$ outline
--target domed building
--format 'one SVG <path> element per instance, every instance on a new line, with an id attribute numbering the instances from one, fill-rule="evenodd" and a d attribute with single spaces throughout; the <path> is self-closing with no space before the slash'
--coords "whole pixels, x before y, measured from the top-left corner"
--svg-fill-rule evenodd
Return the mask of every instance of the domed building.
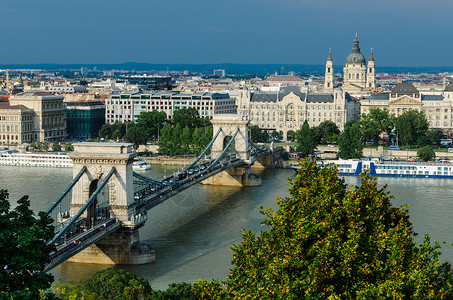
<path id="1" fill-rule="evenodd" d="M 370 58 L 367 65 L 366 59 L 360 50 L 358 38 L 356 34 L 352 51 L 347 57 L 345 66 L 343 69 L 343 81 L 342 90 L 352 95 L 358 97 L 369 95 L 375 88 L 375 67 L 373 53 L 371 49 Z M 325 87 L 327 89 L 333 89 L 333 61 L 329 50 L 329 57 L 326 64 Z"/>

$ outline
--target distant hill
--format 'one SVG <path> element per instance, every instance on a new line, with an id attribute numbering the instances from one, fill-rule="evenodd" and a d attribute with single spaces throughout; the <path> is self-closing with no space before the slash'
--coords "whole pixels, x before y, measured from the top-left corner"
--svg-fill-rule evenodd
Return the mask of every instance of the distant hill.
<path id="1" fill-rule="evenodd" d="M 186 70 L 196 73 L 212 74 L 214 69 L 225 69 L 227 74 L 273 74 L 279 71 L 283 68 L 287 71 L 293 71 L 297 74 L 314 74 L 323 75 L 325 70 L 325 65 L 280 64 L 232 64 L 228 63 L 212 64 L 156 64 L 144 63 L 129 62 L 120 64 L 47 64 L 43 63 L 39 64 L 8 64 L 0 65 L 0 69 L 42 69 L 54 71 L 59 70 L 80 70 L 81 66 L 92 70 L 95 66 L 100 71 L 106 70 L 145 71 L 182 71 Z M 379 73 L 434 73 L 453 72 L 453 67 L 381 67 L 377 66 L 375 70 Z M 342 73 L 343 66 L 334 66 L 336 73 Z"/>

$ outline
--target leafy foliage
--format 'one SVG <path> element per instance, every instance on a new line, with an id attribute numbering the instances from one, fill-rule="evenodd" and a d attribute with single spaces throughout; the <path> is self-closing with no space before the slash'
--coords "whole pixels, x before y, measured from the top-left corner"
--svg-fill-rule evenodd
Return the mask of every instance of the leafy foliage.
<path id="1" fill-rule="evenodd" d="M 125 137 L 124 137 L 126 141 L 134 144 L 134 148 L 137 149 L 140 144 L 146 144 L 148 139 L 147 138 L 137 124 L 133 123 L 129 124 L 128 123 L 128 128 Z"/>
<path id="2" fill-rule="evenodd" d="M 102 138 L 118 140 L 122 139 L 125 136 L 126 132 L 126 124 L 123 123 L 119 121 L 116 121 L 112 124 L 104 124 L 101 128 L 99 134 Z"/>
<path id="3" fill-rule="evenodd" d="M 427 145 L 423 147 L 419 149 L 418 148 L 417 154 L 418 158 L 419 158 L 424 161 L 431 161 L 435 159 L 436 155 L 433 149 L 428 145 Z"/>
<path id="4" fill-rule="evenodd" d="M 167 121 L 167 117 L 166 113 L 162 111 L 153 110 L 149 112 L 141 112 L 137 117 L 136 125 L 137 125 L 144 139 L 146 139 L 145 143 L 146 145 L 146 141 L 153 139 L 158 139 L 159 135 L 160 135 L 160 131 L 166 122 Z"/>
<path id="5" fill-rule="evenodd" d="M 178 109 L 174 111 L 172 119 L 173 124 L 179 124 L 183 128 L 187 126 L 187 127 L 192 128 L 198 128 L 202 127 L 209 126 L 211 125 L 209 120 L 204 118 L 200 118 L 197 110 L 193 107 L 189 107 L 189 108 Z"/>
<path id="6" fill-rule="evenodd" d="M 421 137 L 425 136 L 428 129 L 428 122 L 423 111 L 410 110 L 405 112 L 396 118 L 396 127 L 398 134 L 399 138 L 403 145 L 412 145 L 416 144 Z"/>
<path id="7" fill-rule="evenodd" d="M 64 300 L 65 299 L 76 299 L 80 298 L 87 299 L 112 299 L 125 300 L 148 299 L 152 292 L 151 286 L 147 280 L 137 275 L 128 272 L 124 270 L 117 270 L 113 268 L 109 268 L 97 272 L 87 281 L 76 284 L 72 283 L 66 284 L 58 284 L 54 290 L 57 296 Z"/>
<path id="8" fill-rule="evenodd" d="M 213 135 L 212 127 L 190 129 L 189 127 L 182 128 L 179 123 L 175 125 L 167 124 L 161 131 L 160 139 L 158 144 L 159 146 L 159 153 L 172 155 L 193 154 L 198 155 L 209 143 Z"/>
<path id="9" fill-rule="evenodd" d="M 338 157 L 343 159 L 360 158 L 363 156 L 363 151 L 362 153 L 363 146 L 360 140 L 360 136 L 359 123 L 351 121 L 345 124 L 345 128 L 341 135 L 339 136 L 338 143 L 339 148 Z"/>
<path id="10" fill-rule="evenodd" d="M 327 143 L 335 140 L 336 136 L 340 134 L 340 131 L 338 127 L 333 121 L 328 120 L 323 122 L 318 125 L 318 126 L 313 128 L 314 134 L 315 139 L 317 144 L 327 144 Z"/>
<path id="11" fill-rule="evenodd" d="M 257 236 L 250 231 L 243 233 L 243 240 L 241 244 L 233 246 L 233 263 L 235 267 L 229 275 L 227 283 L 227 294 L 234 299 L 450 299 L 453 295 L 453 280 L 449 263 L 440 263 L 439 258 L 438 243 L 431 247 L 428 235 L 418 248 L 413 241 L 414 232 L 406 210 L 392 207 L 386 188 L 377 188 L 377 181 L 369 176 L 362 176 L 361 185 L 348 189 L 343 179 L 339 179 L 336 167 L 317 165 L 315 161 L 307 160 L 301 163 L 301 169 L 289 188 L 291 197 L 277 199 L 278 211 L 270 209 L 263 212 L 267 218 L 262 224 L 269 226 L 268 230 Z"/>
<path id="12" fill-rule="evenodd" d="M 266 131 L 265 130 L 261 130 L 258 125 L 253 125 L 251 126 L 250 127 L 250 139 L 254 142 L 267 142 L 269 138 L 269 137 Z"/>
<path id="13" fill-rule="evenodd" d="M 431 145 L 440 145 L 440 142 L 444 135 L 442 130 L 436 129 L 431 129 L 427 131 L 426 134 L 427 143 Z M 420 142 L 419 144 L 421 145 Z"/>
<path id="14" fill-rule="evenodd" d="M 40 290 L 49 288 L 53 279 L 53 276 L 44 272 L 45 264 L 49 262 L 49 255 L 54 250 L 54 245 L 47 245 L 47 241 L 53 237 L 54 231 L 50 217 L 43 212 L 39 212 L 38 218 L 35 218 L 33 211 L 29 208 L 30 202 L 27 196 L 21 197 L 15 209 L 10 210 L 9 196 L 7 190 L 0 190 L 0 247 L 1 251 L 0 260 L 0 299 L 38 299 L 40 294 Z"/>
<path id="15" fill-rule="evenodd" d="M 61 151 L 61 146 L 59 142 L 55 141 L 52 145 L 52 151 Z"/>
<path id="16" fill-rule="evenodd" d="M 395 118 L 387 109 L 371 108 L 368 114 L 361 114 L 359 121 L 361 136 L 363 142 L 372 141 L 376 144 L 378 143 L 380 134 L 382 133 L 386 133 L 389 135 L 394 127 L 395 122 Z"/>
<path id="17" fill-rule="evenodd" d="M 66 142 L 64 148 L 65 151 L 74 151 L 74 148 L 72 143 L 70 142 Z"/>
<path id="18" fill-rule="evenodd" d="M 296 151 L 302 153 L 300 154 L 304 157 L 308 157 L 310 155 L 314 154 L 314 150 L 316 149 L 316 144 L 313 131 L 309 126 L 307 121 L 305 121 L 301 129 L 297 131 L 297 144 Z"/>

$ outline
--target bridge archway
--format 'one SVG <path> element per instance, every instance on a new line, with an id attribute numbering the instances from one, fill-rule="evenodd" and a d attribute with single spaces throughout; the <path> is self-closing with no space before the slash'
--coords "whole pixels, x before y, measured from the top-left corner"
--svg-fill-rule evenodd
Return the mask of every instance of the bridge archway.
<path id="1" fill-rule="evenodd" d="M 222 131 L 214 142 L 212 148 L 212 157 L 217 158 L 222 153 L 229 141 L 228 137 L 232 138 L 235 134 L 239 128 L 239 132 L 234 139 L 234 151 L 238 157 L 246 161 L 250 159 L 249 154 L 248 144 L 249 136 L 248 131 L 249 121 L 247 115 L 229 114 L 218 114 L 220 115 L 215 115 L 211 121 L 213 125 L 213 132 L 216 133 L 221 127 Z"/>
<path id="2" fill-rule="evenodd" d="M 225 149 L 233 137 L 229 135 L 230 136 L 225 136 L 223 140 L 223 149 Z M 235 145 L 235 141 L 233 141 L 227 151 L 228 154 L 234 154 L 236 151 Z"/>

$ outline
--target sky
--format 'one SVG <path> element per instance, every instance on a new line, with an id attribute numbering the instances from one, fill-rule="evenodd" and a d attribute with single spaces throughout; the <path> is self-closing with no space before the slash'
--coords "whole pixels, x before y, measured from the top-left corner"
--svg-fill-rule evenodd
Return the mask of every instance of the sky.
<path id="1" fill-rule="evenodd" d="M 347 56 L 351 51 L 356 31 L 363 54 L 368 58 L 372 47 L 376 66 L 414 67 L 421 66 L 453 66 L 453 39 L 451 34 L 453 1 L 449 0 L 286 0 L 168 0 L 80 0 L 76 1 L 60 0 L 0 1 L 0 23 L 1 33 L 0 64 L 31 64 L 35 63 L 92 64 L 133 62 L 168 64 L 204 64 L 227 63 L 262 64 L 325 64 L 330 47 L 335 65 L 344 65 Z"/>

